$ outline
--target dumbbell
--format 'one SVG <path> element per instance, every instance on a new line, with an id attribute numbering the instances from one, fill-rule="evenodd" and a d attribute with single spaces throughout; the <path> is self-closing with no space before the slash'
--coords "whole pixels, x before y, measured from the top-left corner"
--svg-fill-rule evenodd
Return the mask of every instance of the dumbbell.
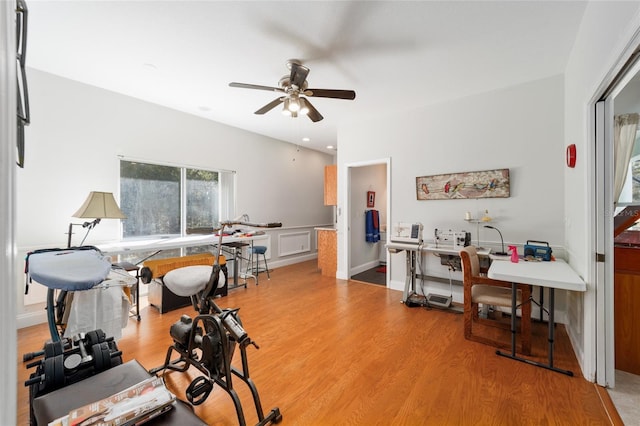
<path id="1" fill-rule="evenodd" d="M 110 368 L 114 365 L 120 364 L 122 360 L 114 360 L 114 358 L 120 357 L 123 353 L 120 351 L 112 351 L 111 341 L 113 342 L 113 337 L 107 338 L 105 333 L 100 329 L 86 333 L 87 346 L 91 348 L 91 355 L 93 359 L 95 371 L 100 372 Z"/>
<path id="2" fill-rule="evenodd" d="M 106 338 L 106 333 L 102 330 L 101 329 L 97 329 L 97 330 L 90 331 L 86 333 L 86 339 L 87 347 L 92 347 L 93 345 L 101 343 L 109 339 Z M 110 338 L 111 340 L 114 338 Z"/>
<path id="3" fill-rule="evenodd" d="M 32 375 L 30 379 L 25 382 L 25 386 L 31 386 L 37 384 L 44 384 L 44 389 L 41 390 L 44 393 L 63 387 L 65 383 L 65 376 L 64 355 L 60 354 L 55 356 L 46 358 L 39 363 L 43 368 L 39 370 L 43 373 L 39 375 Z"/>
<path id="4" fill-rule="evenodd" d="M 50 341 L 46 342 L 42 350 L 23 354 L 23 362 L 25 362 L 40 356 L 51 357 L 61 354 L 67 349 L 71 346 L 69 339 L 63 339 L 54 342 Z"/>
<path id="5" fill-rule="evenodd" d="M 48 391 L 64 386 L 68 373 L 83 367 L 93 367 L 96 374 L 121 363 L 122 352 L 118 350 L 112 351 L 113 336 L 106 339 L 106 335 L 101 329 L 85 333 L 80 333 L 73 337 L 73 341 L 78 347 L 70 353 L 64 353 L 65 342 L 51 342 L 46 344 L 44 349 L 45 359 L 27 365 L 27 369 L 38 365 L 43 374 L 35 375 L 25 382 L 25 387 L 39 383 L 44 383 L 44 388 Z"/>

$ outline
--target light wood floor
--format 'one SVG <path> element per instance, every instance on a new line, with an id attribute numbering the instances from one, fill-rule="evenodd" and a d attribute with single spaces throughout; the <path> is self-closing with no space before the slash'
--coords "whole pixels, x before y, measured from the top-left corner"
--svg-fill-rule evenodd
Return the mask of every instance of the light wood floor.
<path id="1" fill-rule="evenodd" d="M 359 282 L 332 279 L 319 275 L 315 260 L 274 270 L 269 281 L 261 274 L 260 284 L 232 290 L 227 298 L 219 299 L 219 306 L 239 308 L 244 327 L 261 348 L 248 347 L 250 373 L 258 388 L 265 413 L 277 406 L 282 412 L 284 425 L 517 425 L 522 424 L 593 425 L 620 424 L 611 420 L 599 388 L 583 379 L 563 326 L 558 325 L 555 366 L 576 372 L 574 378 L 495 355 L 495 348 L 463 339 L 463 315 L 442 311 L 406 307 L 400 303 L 401 292 Z M 149 369 L 162 363 L 171 340 L 168 328 L 183 314 L 194 315 L 191 307 L 159 315 L 154 307 L 144 307 L 140 323 L 131 319 L 118 344 L 125 361 L 135 358 Z M 216 387 L 205 403 L 194 409 L 209 425 L 238 425 L 232 399 L 221 389 Z M 19 330 L 19 360 L 23 353 L 40 349 L 49 335 L 45 324 Z M 28 389 L 22 385 L 30 373 L 21 362 L 18 366 L 18 417 L 20 426 L 28 424 Z M 188 382 L 200 374 L 187 372 L 165 374 L 166 383 L 182 399 Z M 546 325 L 537 323 L 534 327 L 533 356 L 543 360 L 546 356 Z M 248 424 L 255 424 L 258 420 L 248 392 L 242 381 L 235 381 Z"/>

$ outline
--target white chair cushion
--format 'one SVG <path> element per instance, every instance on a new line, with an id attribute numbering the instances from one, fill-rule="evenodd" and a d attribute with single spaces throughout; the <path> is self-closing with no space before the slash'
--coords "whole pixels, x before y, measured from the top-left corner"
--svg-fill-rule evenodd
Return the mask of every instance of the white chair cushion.
<path id="1" fill-rule="evenodd" d="M 472 294 L 472 302 L 496 306 L 511 307 L 512 290 L 509 288 L 486 285 L 473 285 L 471 290 Z M 517 305 L 522 304 L 522 295 L 520 289 L 517 292 Z"/>
<path id="2" fill-rule="evenodd" d="M 202 265 L 193 265 L 174 269 L 168 272 L 163 279 L 164 284 L 170 291 L 179 296 L 189 297 L 198 293 L 205 288 L 210 278 L 212 270 L 212 266 Z M 220 273 L 220 280 L 222 284 L 217 286 L 220 287 L 224 285 L 224 274 Z"/>

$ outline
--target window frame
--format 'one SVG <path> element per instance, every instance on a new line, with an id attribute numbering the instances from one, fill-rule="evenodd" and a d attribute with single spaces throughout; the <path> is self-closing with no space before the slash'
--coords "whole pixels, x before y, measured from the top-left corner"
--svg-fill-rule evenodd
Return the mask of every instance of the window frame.
<path id="1" fill-rule="evenodd" d="M 122 156 L 118 156 L 118 184 L 120 199 L 122 196 L 122 183 L 121 166 L 123 161 L 151 165 L 171 167 L 179 169 L 180 173 L 180 234 L 161 234 L 128 236 L 124 236 L 124 226 L 120 226 L 120 239 L 124 241 L 129 241 L 150 239 L 183 237 L 188 235 L 187 230 L 187 169 L 213 172 L 218 174 L 218 217 L 220 221 L 224 218 L 234 217 L 236 208 L 236 196 L 237 172 L 233 170 L 220 169 L 169 162 L 165 162 Z M 212 227 L 216 227 L 218 223 L 213 223 Z"/>

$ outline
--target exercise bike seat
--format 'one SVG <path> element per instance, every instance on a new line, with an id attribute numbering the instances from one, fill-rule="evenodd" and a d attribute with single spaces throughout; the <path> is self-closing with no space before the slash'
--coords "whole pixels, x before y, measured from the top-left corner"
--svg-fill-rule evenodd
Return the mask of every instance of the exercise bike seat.
<path id="1" fill-rule="evenodd" d="M 189 297 L 200 294 L 205 289 L 211 277 L 213 267 L 205 265 L 192 265 L 171 270 L 163 278 L 164 285 L 172 292 L 178 296 Z M 222 288 L 225 284 L 225 275 L 220 273 L 217 288 Z"/>

